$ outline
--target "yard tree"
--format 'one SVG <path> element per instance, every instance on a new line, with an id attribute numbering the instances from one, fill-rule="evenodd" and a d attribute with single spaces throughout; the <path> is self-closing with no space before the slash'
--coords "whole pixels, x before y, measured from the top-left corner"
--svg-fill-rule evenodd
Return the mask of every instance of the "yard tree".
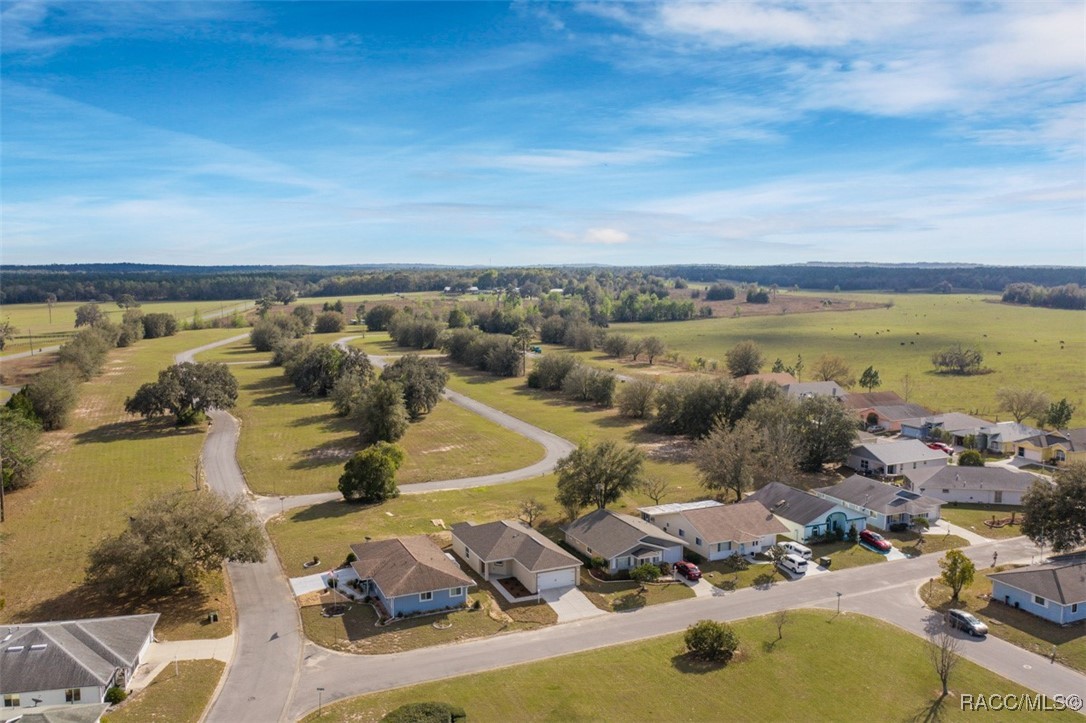
<path id="1" fill-rule="evenodd" d="M 140 305 L 134 296 L 126 293 L 127 294 L 122 294 L 117 298 L 116 303 L 118 307 L 125 310 L 139 307 Z"/>
<path id="2" fill-rule="evenodd" d="M 18 329 L 13 325 L 10 319 L 5 319 L 0 324 L 0 351 L 4 350 L 8 341 L 10 341 L 18 333 Z"/>
<path id="3" fill-rule="evenodd" d="M 78 389 L 80 380 L 76 371 L 65 365 L 48 368 L 34 376 L 30 383 L 26 386 L 13 398 L 24 396 L 34 414 L 40 421 L 42 428 L 47 431 L 64 428 L 78 401 Z"/>
<path id="4" fill-rule="evenodd" d="M 150 313 L 144 315 L 142 319 L 144 327 L 144 334 L 145 338 L 157 338 L 175 335 L 178 330 L 178 324 L 176 319 L 172 314 L 160 313 Z"/>
<path id="5" fill-rule="evenodd" d="M 642 351 L 646 354 L 650 367 L 654 362 L 655 358 L 662 355 L 666 352 L 666 344 L 659 337 L 653 336 L 642 339 Z"/>
<path id="6" fill-rule="evenodd" d="M 736 501 L 741 501 L 744 492 L 753 489 L 762 467 L 762 460 L 768 450 L 764 433 L 751 420 L 743 419 L 730 428 L 726 422 L 718 421 L 709 434 L 696 444 L 694 459 L 703 487 L 721 497 L 727 492 L 734 492 Z"/>
<path id="7" fill-rule="evenodd" d="M 30 484 L 33 480 L 34 469 L 42 454 L 38 446 L 42 430 L 38 422 L 28 417 L 12 405 L 0 407 L 0 483 L 6 491 L 22 488 Z"/>
<path id="8" fill-rule="evenodd" d="M 799 435 L 798 412 L 798 403 L 790 398 L 783 396 L 775 398 L 764 399 L 757 402 L 749 409 L 746 415 L 763 433 L 767 444 L 772 450 L 772 454 L 764 455 L 762 461 L 764 468 L 763 472 L 767 480 L 786 482 L 794 478 L 804 449 L 803 441 Z"/>
<path id="9" fill-rule="evenodd" d="M 125 408 L 127 412 L 148 418 L 169 413 L 175 416 L 178 426 L 193 423 L 204 413 L 212 409 L 229 409 L 235 405 L 238 393 L 238 382 L 226 365 L 221 363 L 185 362 L 171 366 L 160 372 L 157 382 L 143 384 L 133 396 L 126 399 Z"/>
<path id="10" fill-rule="evenodd" d="M 529 527 L 533 526 L 535 521 L 546 509 L 546 505 L 533 497 L 519 501 L 518 508 L 519 516 Z"/>
<path id="11" fill-rule="evenodd" d="M 1056 553 L 1068 552 L 1086 544 L 1086 462 L 1072 462 L 1055 473 L 1055 485 L 1042 481 L 1035 482 L 1023 499 L 1025 519 L 1021 527 L 1021 532 L 1038 545 L 1048 545 Z"/>
<path id="12" fill-rule="evenodd" d="M 765 361 L 765 357 L 759 346 L 753 340 L 745 340 L 740 342 L 726 352 L 726 364 L 732 377 L 739 377 L 747 375 L 758 374 Z"/>
<path id="13" fill-rule="evenodd" d="M 372 442 L 396 442 L 406 433 L 408 424 L 408 414 L 404 401 L 401 384 L 381 379 L 366 386 L 362 391 L 356 408 L 353 413 L 359 423 L 360 432 L 363 438 Z"/>
<path id="14" fill-rule="evenodd" d="M 824 464 L 843 462 L 852 447 L 857 425 L 856 421 L 838 401 L 830 396 L 817 395 L 804 398 L 797 404 L 797 429 L 801 445 L 800 466 L 804 471 L 819 472 Z"/>
<path id="15" fill-rule="evenodd" d="M 83 329 L 59 348 L 57 360 L 62 365 L 66 365 L 76 370 L 84 381 L 89 380 L 100 372 L 109 351 L 114 348 L 120 335 L 120 329 L 106 322 L 102 322 L 98 327 Z"/>
<path id="16" fill-rule="evenodd" d="M 963 553 L 955 548 L 947 551 L 939 563 L 942 570 L 941 579 L 951 590 L 953 600 L 957 601 L 962 589 L 972 583 L 975 573 L 975 564 Z"/>
<path id="17" fill-rule="evenodd" d="M 344 471 L 339 480 L 338 488 L 348 502 L 377 503 L 399 496 L 399 491 L 395 481 L 396 472 L 404 460 L 404 452 L 399 446 L 385 442 L 379 442 L 354 454 L 344 467 Z"/>
<path id="18" fill-rule="evenodd" d="M 80 306 L 75 309 L 75 327 L 88 326 L 95 326 L 107 319 L 97 303 L 89 303 Z"/>
<path id="19" fill-rule="evenodd" d="M 1068 402 L 1067 398 L 1062 398 L 1057 402 L 1051 403 L 1042 417 L 1038 420 L 1040 425 L 1052 429 L 1065 429 L 1070 423 L 1075 411 L 1075 406 Z"/>
<path id="20" fill-rule="evenodd" d="M 655 505 L 659 505 L 661 500 L 670 490 L 670 483 L 664 478 L 654 476 L 643 479 L 638 489 L 644 494 L 652 500 Z"/>
<path id="21" fill-rule="evenodd" d="M 879 373 L 873 366 L 868 366 L 861 375 L 859 382 L 860 386 L 870 391 L 873 390 L 881 385 L 881 381 Z"/>
<path id="22" fill-rule="evenodd" d="M 295 307 L 291 313 L 294 317 L 298 318 L 302 325 L 307 332 L 312 326 L 316 315 L 312 308 L 304 305 Z"/>
<path id="23" fill-rule="evenodd" d="M 1032 388 L 1001 388 L 996 391 L 996 397 L 1000 409 L 1012 415 L 1017 423 L 1021 423 L 1024 419 L 1044 417 L 1050 402 L 1044 393 Z"/>
<path id="24" fill-rule="evenodd" d="M 630 570 L 629 574 L 631 579 L 637 582 L 643 586 L 647 583 L 655 582 L 660 576 L 660 567 L 651 563 L 645 563 Z"/>
<path id="25" fill-rule="evenodd" d="M 950 676 L 960 661 L 961 657 L 959 651 L 960 642 L 946 627 L 929 635 L 927 646 L 928 657 L 942 685 L 942 697 L 945 698 L 949 693 L 948 685 Z"/>
<path id="26" fill-rule="evenodd" d="M 609 356 L 616 358 L 620 358 L 627 355 L 632 346 L 632 339 L 628 335 L 619 333 L 611 333 L 606 336 L 601 347 L 604 352 Z"/>
<path id="27" fill-rule="evenodd" d="M 224 562 L 258 562 L 264 560 L 266 547 L 261 525 L 243 497 L 228 500 L 217 494 L 205 490 L 172 493 L 152 499 L 128 519 L 127 529 L 118 535 L 104 539 L 91 551 L 86 572 L 88 581 L 112 592 L 126 592 L 138 595 L 162 594 L 195 582 L 198 573 L 219 569 Z"/>
<path id="28" fill-rule="evenodd" d="M 624 417 L 641 419 L 651 416 L 653 409 L 653 402 L 657 386 L 655 381 L 644 379 L 634 379 L 624 383 L 618 391 L 616 400 L 620 415 Z"/>
<path id="29" fill-rule="evenodd" d="M 402 386 L 405 406 L 411 419 L 415 421 L 431 411 L 441 399 L 448 376 L 435 359 L 421 356 L 417 354 L 406 354 L 384 369 L 381 376 L 382 380 L 397 382 Z"/>
<path id="30" fill-rule="evenodd" d="M 397 312 L 396 307 L 388 304 L 378 304 L 367 311 L 365 315 L 365 323 L 368 330 L 373 331 L 385 331 L 388 323 Z"/>
<path id="31" fill-rule="evenodd" d="M 959 454 L 958 461 L 959 466 L 981 467 L 985 466 L 984 457 L 980 452 L 974 449 L 968 449 Z"/>
<path id="32" fill-rule="evenodd" d="M 512 334 L 521 356 L 521 375 L 526 374 L 526 370 L 527 354 L 529 346 L 534 336 L 532 329 L 523 325 L 517 328 Z M 507 298 L 520 298 L 509 295 Z"/>
<path id="33" fill-rule="evenodd" d="M 688 627 L 684 635 L 684 643 L 689 654 L 694 657 L 713 662 L 725 662 L 730 660 L 739 646 L 739 639 L 733 629 L 728 624 L 711 620 L 702 620 Z"/>
<path id="34" fill-rule="evenodd" d="M 601 509 L 621 498 L 623 494 L 636 488 L 641 483 L 644 454 L 635 447 L 621 445 L 609 440 L 594 445 L 584 442 L 557 463 L 556 470 L 558 476 L 556 501 L 568 511 L 578 510 L 592 504 Z"/>
<path id="35" fill-rule="evenodd" d="M 980 373 L 982 369 L 983 354 L 977 349 L 966 347 L 959 344 L 933 353 L 931 359 L 932 363 L 940 373 L 949 373 L 967 375 Z"/>
<path id="36" fill-rule="evenodd" d="M 334 333 L 341 332 L 346 326 L 346 317 L 341 313 L 337 311 L 326 311 L 317 316 L 314 323 L 314 331 L 317 333 Z"/>
<path id="37" fill-rule="evenodd" d="M 848 364 L 842 356 L 824 354 L 817 359 L 812 368 L 812 376 L 815 381 L 833 381 L 843 387 L 851 387 L 856 383 Z"/>

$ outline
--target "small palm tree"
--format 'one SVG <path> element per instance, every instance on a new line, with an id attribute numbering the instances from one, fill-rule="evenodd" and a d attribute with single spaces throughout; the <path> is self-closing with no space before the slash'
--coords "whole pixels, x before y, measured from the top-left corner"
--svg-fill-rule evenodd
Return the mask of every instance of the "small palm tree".
<path id="1" fill-rule="evenodd" d="M 930 521 L 925 517 L 921 516 L 917 516 L 912 518 L 910 525 L 919 536 L 917 543 L 917 545 L 923 544 L 923 535 L 930 527 Z"/>

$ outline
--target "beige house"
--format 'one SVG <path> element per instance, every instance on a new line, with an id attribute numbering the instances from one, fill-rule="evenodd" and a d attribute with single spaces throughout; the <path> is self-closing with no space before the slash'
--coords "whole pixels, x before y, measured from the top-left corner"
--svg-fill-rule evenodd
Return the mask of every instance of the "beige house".
<path id="1" fill-rule="evenodd" d="M 681 539 L 686 547 L 710 561 L 723 559 L 736 555 L 746 555 L 761 552 L 776 544 L 777 535 L 789 533 L 789 529 L 780 521 L 760 502 L 753 501 L 736 504 L 703 506 L 673 511 L 659 511 L 650 515 L 651 522 L 669 534 Z"/>
<path id="2" fill-rule="evenodd" d="M 452 527 L 453 552 L 487 581 L 514 577 L 533 595 L 547 589 L 576 586 L 582 563 L 538 531 L 519 521 L 503 520 L 480 525 L 462 522 Z"/>

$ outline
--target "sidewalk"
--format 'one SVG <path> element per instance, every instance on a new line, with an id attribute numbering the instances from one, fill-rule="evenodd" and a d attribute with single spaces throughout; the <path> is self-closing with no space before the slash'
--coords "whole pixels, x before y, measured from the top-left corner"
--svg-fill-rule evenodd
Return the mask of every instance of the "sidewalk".
<path id="1" fill-rule="evenodd" d="M 198 640 L 185 640 L 169 642 L 152 642 L 144 656 L 143 660 L 133 676 L 131 683 L 131 692 L 137 692 L 147 686 L 167 666 L 174 661 L 187 660 L 214 659 L 229 663 L 233 655 L 235 644 L 234 633 L 222 638 Z"/>
<path id="2" fill-rule="evenodd" d="M 965 528 L 955 525 L 944 519 L 940 519 L 932 524 L 926 535 L 929 536 L 940 533 L 945 535 L 949 529 L 950 534 L 956 535 L 965 539 L 972 545 L 983 544 L 997 541 L 993 539 L 985 537 Z"/>

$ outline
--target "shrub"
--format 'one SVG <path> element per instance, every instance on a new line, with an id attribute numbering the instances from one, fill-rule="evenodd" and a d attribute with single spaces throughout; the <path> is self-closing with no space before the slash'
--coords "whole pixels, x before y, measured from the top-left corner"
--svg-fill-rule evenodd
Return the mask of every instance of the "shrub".
<path id="1" fill-rule="evenodd" d="M 859 535 L 858 531 L 854 523 L 851 524 L 847 534 L 848 541 L 854 544 L 858 541 Z"/>
<path id="2" fill-rule="evenodd" d="M 735 288 L 729 285 L 715 284 L 706 291 L 706 299 L 711 301 L 718 300 L 730 300 L 735 298 L 736 294 Z"/>
<path id="3" fill-rule="evenodd" d="M 623 385 L 616 397 L 620 415 L 629 418 L 645 418 L 651 415 L 653 410 L 653 402 L 656 391 L 656 382 L 648 380 L 636 379 Z"/>
<path id="4" fill-rule="evenodd" d="M 352 551 L 347 554 L 344 565 L 348 566 L 352 563 L 357 561 L 357 555 Z"/>
<path id="5" fill-rule="evenodd" d="M 114 705 L 118 704 L 126 699 L 128 695 L 126 691 L 122 688 L 114 686 L 108 689 L 105 696 L 105 702 Z"/>
<path id="6" fill-rule="evenodd" d="M 403 705 L 387 714 L 381 719 L 383 723 L 453 723 L 466 720 L 467 716 L 464 709 L 444 702 L 421 702 Z"/>
<path id="7" fill-rule="evenodd" d="M 645 563 L 629 571 L 630 578 L 637 582 L 642 584 L 652 582 L 658 579 L 660 575 L 660 569 L 657 565 L 650 563 Z"/>
<path id="8" fill-rule="evenodd" d="M 528 376 L 527 381 L 528 387 L 552 391 L 561 390 L 566 377 L 579 363 L 573 356 L 567 353 L 560 353 L 541 357 L 536 360 L 532 370 Z"/>
<path id="9" fill-rule="evenodd" d="M 396 313 L 397 309 L 393 306 L 386 304 L 379 304 L 370 309 L 365 315 L 365 323 L 369 331 L 385 331 L 388 323 Z"/>
<path id="10" fill-rule="evenodd" d="M 725 662 L 733 656 L 739 645 L 738 637 L 734 631 L 729 625 L 711 620 L 702 620 L 689 627 L 684 635 L 684 639 L 688 652 L 693 656 L 704 660 Z"/>
<path id="11" fill-rule="evenodd" d="M 962 452 L 959 456 L 958 463 L 960 466 L 983 467 L 984 465 L 984 459 L 981 453 L 974 449 L 969 449 Z"/>
<path id="12" fill-rule="evenodd" d="M 334 311 L 329 311 L 319 314 L 316 318 L 314 326 L 315 333 L 334 333 L 341 332 L 346 326 L 346 318 L 342 313 Z"/>
<path id="13" fill-rule="evenodd" d="M 590 567 L 594 569 L 601 570 L 607 568 L 608 566 L 607 560 L 601 556 L 596 555 L 590 558 Z"/>

